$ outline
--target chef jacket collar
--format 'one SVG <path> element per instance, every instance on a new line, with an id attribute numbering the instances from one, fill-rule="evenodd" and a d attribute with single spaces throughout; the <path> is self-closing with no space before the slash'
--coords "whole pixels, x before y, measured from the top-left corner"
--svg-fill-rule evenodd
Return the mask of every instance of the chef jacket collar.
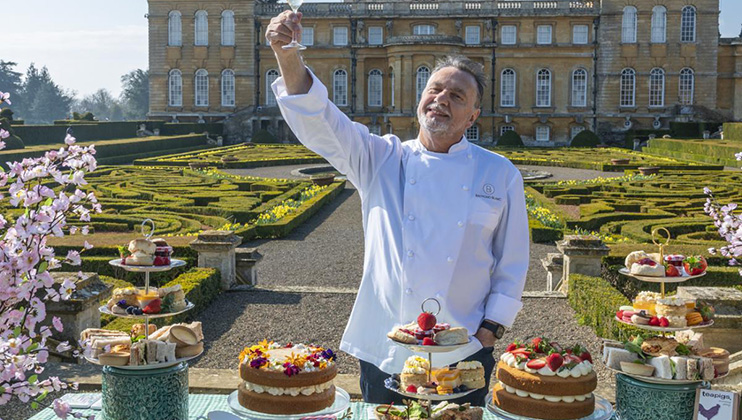
<path id="1" fill-rule="evenodd" d="M 442 153 L 429 151 L 419 140 L 419 138 L 415 139 L 420 150 L 425 153 L 435 156 L 442 157 L 449 156 L 453 156 L 465 153 L 469 150 L 470 144 L 464 135 L 461 140 L 450 147 L 448 153 Z"/>

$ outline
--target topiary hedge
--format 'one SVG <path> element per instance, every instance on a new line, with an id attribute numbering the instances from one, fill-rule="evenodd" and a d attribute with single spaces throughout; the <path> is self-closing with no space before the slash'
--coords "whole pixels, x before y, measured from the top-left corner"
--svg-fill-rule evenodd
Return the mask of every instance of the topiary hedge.
<path id="1" fill-rule="evenodd" d="M 251 141 L 254 143 L 277 143 L 278 141 L 276 137 L 271 133 L 265 129 L 261 129 L 253 135 Z"/>
<path id="2" fill-rule="evenodd" d="M 723 126 L 724 139 L 727 140 L 738 141 L 742 141 L 742 123 L 724 123 Z"/>
<path id="3" fill-rule="evenodd" d="M 639 329 L 619 323 L 615 321 L 615 313 L 619 310 L 620 306 L 631 305 L 631 301 L 602 278 L 571 274 L 569 278 L 569 287 L 568 300 L 571 307 L 575 310 L 577 319 L 580 324 L 590 326 L 599 337 L 620 341 L 627 340 L 631 335 L 641 333 Z"/>
<path id="4" fill-rule="evenodd" d="M 589 130 L 584 130 L 577 134 L 572 140 L 569 147 L 579 147 L 594 148 L 598 146 L 601 142 L 600 138 L 593 132 Z"/>
<path id="5" fill-rule="evenodd" d="M 221 135 L 223 130 L 223 124 L 209 124 L 183 123 L 172 124 L 159 121 L 116 121 L 110 122 L 63 120 L 57 120 L 54 125 L 25 125 L 16 127 L 18 136 L 22 138 L 27 146 L 54 144 L 62 144 L 68 128 L 71 128 L 73 136 L 80 142 L 130 138 L 135 137 L 140 125 L 145 124 L 148 131 L 160 130 L 160 136 L 178 136 L 192 134 L 201 134 L 205 132 L 215 135 Z"/>
<path id="6" fill-rule="evenodd" d="M 497 146 L 514 147 L 523 147 L 524 144 L 519 134 L 515 130 L 510 130 L 501 135 L 497 142 Z"/>

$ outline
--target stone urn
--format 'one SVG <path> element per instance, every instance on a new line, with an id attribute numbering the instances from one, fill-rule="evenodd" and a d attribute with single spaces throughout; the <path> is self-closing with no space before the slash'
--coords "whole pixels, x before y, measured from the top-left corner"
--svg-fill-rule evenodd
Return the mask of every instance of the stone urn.
<path id="1" fill-rule="evenodd" d="M 659 173 L 660 169 L 659 167 L 639 167 L 638 169 L 641 174 L 642 175 L 646 176 L 651 175 L 655 175 Z"/>
<path id="2" fill-rule="evenodd" d="M 627 165 L 630 163 L 630 159 L 611 159 L 611 164 L 616 165 Z"/>
<path id="3" fill-rule="evenodd" d="M 325 173 L 321 174 L 311 175 L 310 179 L 314 185 L 321 186 L 327 186 L 333 183 L 335 178 L 335 175 L 331 173 Z"/>
<path id="4" fill-rule="evenodd" d="M 188 164 L 190 169 L 195 170 L 202 170 L 208 168 L 209 164 L 206 162 L 200 162 L 196 161 L 198 162 L 189 162 Z"/>

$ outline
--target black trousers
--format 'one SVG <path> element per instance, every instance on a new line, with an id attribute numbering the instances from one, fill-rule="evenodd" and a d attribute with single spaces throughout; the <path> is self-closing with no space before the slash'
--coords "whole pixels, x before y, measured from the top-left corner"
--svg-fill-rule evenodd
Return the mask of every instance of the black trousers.
<path id="1" fill-rule="evenodd" d="M 391 403 L 402 404 L 402 400 L 407 398 L 385 388 L 384 382 L 390 375 L 382 371 L 373 364 L 360 360 L 360 385 L 364 401 L 368 403 L 381 404 L 387 404 Z M 486 396 L 490 387 L 490 379 L 495 366 L 495 360 L 493 356 L 493 347 L 486 347 L 466 358 L 465 361 L 478 361 L 482 363 L 485 373 L 486 386 L 461 398 L 450 400 L 450 402 L 461 404 L 468 402 L 475 406 L 486 406 Z"/>

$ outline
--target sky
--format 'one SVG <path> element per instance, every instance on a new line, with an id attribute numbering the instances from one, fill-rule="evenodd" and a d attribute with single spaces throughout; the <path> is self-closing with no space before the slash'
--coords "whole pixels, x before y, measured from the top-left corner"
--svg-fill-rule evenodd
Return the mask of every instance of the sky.
<path id="1" fill-rule="evenodd" d="M 148 48 L 147 21 L 144 16 L 147 12 L 147 0 L 74 0 L 65 2 L 57 0 L 25 0 L 4 8 L 0 37 L 0 59 L 19 63 L 15 70 L 23 73 L 33 61 L 38 67 L 47 66 L 54 80 L 64 88 L 76 92 L 79 98 L 105 87 L 117 97 L 121 91 L 120 77 L 132 70 L 148 67 Z M 720 30 L 723 37 L 733 37 L 739 35 L 742 22 L 742 0 L 721 0 Z"/>

